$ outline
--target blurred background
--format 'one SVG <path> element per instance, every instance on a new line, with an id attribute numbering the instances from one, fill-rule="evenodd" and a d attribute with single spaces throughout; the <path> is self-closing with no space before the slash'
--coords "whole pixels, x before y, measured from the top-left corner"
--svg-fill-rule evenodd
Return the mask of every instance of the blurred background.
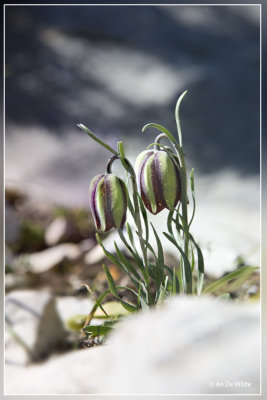
<path id="1" fill-rule="evenodd" d="M 108 287 L 102 268 L 103 254 L 95 242 L 95 229 L 89 209 L 88 190 L 91 179 L 103 171 L 110 154 L 78 129 L 77 124 L 81 122 L 115 149 L 118 141 L 123 141 L 127 157 L 132 161 L 156 138 L 157 131 L 140 132 L 147 122 L 158 122 L 176 135 L 174 112 L 176 101 L 184 90 L 189 90 L 181 105 L 181 120 L 188 172 L 194 167 L 197 208 L 192 230 L 205 255 L 207 279 L 211 281 L 241 266 L 260 265 L 260 6 L 154 6 L 5 6 L 5 53 L 6 69 L 5 92 L 5 211 L 7 316 L 15 315 L 14 304 L 23 304 L 25 309 L 34 303 L 42 321 L 45 314 L 50 326 L 60 326 L 58 317 L 64 321 L 76 313 L 87 314 L 90 308 L 86 291 L 81 285 L 88 282 L 97 295 Z M 14 324 L 26 341 L 36 332 L 29 345 L 37 361 L 44 359 L 52 352 L 51 338 L 39 339 L 37 330 L 24 315 L 24 326 Z M 259 298 L 259 275 L 254 273 L 252 280 L 231 294 L 232 298 Z M 6 357 L 9 363 L 25 363 L 28 357 L 7 335 Z M 51 333 L 56 352 L 69 350 L 78 338 L 68 337 L 66 341 L 62 328 Z M 177 254 L 167 241 L 163 243 L 168 265 L 176 264 Z M 45 305 L 52 301 L 44 296 L 49 292 L 57 297 L 57 313 L 47 315 Z M 117 284 L 128 285 L 127 280 L 115 266 L 109 265 L 113 277 Z M 152 219 L 160 234 L 165 215 L 164 211 Z M 112 249 L 116 233 L 112 232 L 103 236 L 107 248 Z M 113 165 L 116 172 L 123 175 L 118 165 Z M 34 289 L 30 293 L 15 289 Z M 13 388 L 11 371 L 10 384 Z M 32 348 L 36 341 L 38 348 Z"/>
<path id="2" fill-rule="evenodd" d="M 93 175 L 103 172 L 109 154 L 77 128 L 76 123 L 83 123 L 114 148 L 120 139 L 124 142 L 127 155 L 132 161 L 157 135 L 152 131 L 141 134 L 142 126 L 149 122 L 160 123 L 175 133 L 174 107 L 179 94 L 187 88 L 188 92 L 181 107 L 181 118 L 188 169 L 195 168 L 196 181 L 197 213 L 193 228 L 198 240 L 205 246 L 208 269 L 215 274 L 233 266 L 236 258 L 242 256 L 248 262 L 259 263 L 259 228 L 260 116 L 259 92 L 260 66 L 260 11 L 259 6 L 236 6 L 6 6 L 6 115 L 5 174 L 7 190 L 15 189 L 33 200 L 34 207 L 44 208 L 51 203 L 67 207 L 83 207 L 88 210 L 88 187 Z M 20 234 L 21 220 L 18 225 L 11 199 L 7 201 L 6 241 L 11 243 Z"/>

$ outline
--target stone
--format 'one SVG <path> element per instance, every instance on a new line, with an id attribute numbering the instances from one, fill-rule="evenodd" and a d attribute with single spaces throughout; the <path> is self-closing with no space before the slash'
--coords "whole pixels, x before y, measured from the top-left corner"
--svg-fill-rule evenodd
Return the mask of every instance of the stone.
<path id="1" fill-rule="evenodd" d="M 99 374 L 100 368 L 97 367 L 102 360 L 106 349 L 102 346 L 86 350 L 73 351 L 67 354 L 49 359 L 46 363 L 27 367 L 26 368 L 8 365 L 5 366 L 5 394 L 80 394 L 87 394 L 95 393 L 98 388 L 104 385 L 103 375 Z"/>
<path id="2" fill-rule="evenodd" d="M 67 222 L 66 218 L 62 217 L 57 217 L 50 223 L 45 232 L 45 236 L 44 236 L 46 244 L 49 246 L 52 246 L 60 242 L 62 238 L 66 235 L 67 229 Z"/>
<path id="3" fill-rule="evenodd" d="M 124 325 L 110 338 L 107 363 L 112 361 L 112 372 L 107 368 L 106 382 L 101 393 L 162 394 L 184 394 L 237 393 L 242 394 L 259 393 L 260 365 L 260 314 L 259 305 L 241 305 L 203 297 L 199 298 L 178 297 L 171 300 L 164 306 L 155 310 L 143 313 L 126 321 Z M 237 387 L 243 383 L 249 382 L 250 387 Z M 225 382 L 229 382 L 232 386 L 227 386 Z"/>
<path id="4" fill-rule="evenodd" d="M 96 264 L 102 261 L 105 257 L 104 253 L 100 245 L 98 243 L 94 248 L 86 253 L 84 257 L 84 261 L 86 265 L 89 265 Z"/>
<path id="5" fill-rule="evenodd" d="M 26 368 L 6 366 L 5 381 L 6 394 L 125 394 L 254 394 L 259 393 L 260 365 L 260 311 L 259 304 L 240 304 L 229 301 L 223 301 L 209 297 L 188 297 L 178 296 L 169 300 L 162 306 L 126 318 L 109 337 L 106 344 L 95 348 L 72 352 L 68 354 L 53 358 L 42 364 Z"/>
<path id="6" fill-rule="evenodd" d="M 66 333 L 61 320 L 58 315 L 54 298 L 49 293 L 40 291 L 28 290 L 20 290 L 12 292 L 6 296 L 5 307 L 6 328 L 5 345 L 5 358 L 7 363 L 16 364 L 26 364 L 33 361 L 39 361 L 46 357 L 60 344 L 64 343 L 66 337 Z"/>
<path id="7" fill-rule="evenodd" d="M 87 252 L 92 249 L 95 245 L 95 240 L 91 239 L 85 239 L 79 242 L 79 246 L 82 252 L 86 253 Z"/>
<path id="8" fill-rule="evenodd" d="M 43 251 L 30 254 L 28 258 L 29 266 L 29 270 L 34 273 L 41 273 L 46 271 L 54 267 L 64 261 L 70 261 L 74 262 L 78 259 L 81 253 L 78 245 L 71 243 L 63 243 L 44 250 Z"/>

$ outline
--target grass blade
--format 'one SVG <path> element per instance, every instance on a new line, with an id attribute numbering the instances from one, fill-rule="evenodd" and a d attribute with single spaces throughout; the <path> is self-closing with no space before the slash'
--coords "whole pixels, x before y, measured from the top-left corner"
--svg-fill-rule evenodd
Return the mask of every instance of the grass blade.
<path id="1" fill-rule="evenodd" d="M 176 267 L 173 267 L 173 271 L 169 266 L 165 265 L 164 264 L 164 268 L 167 269 L 170 274 L 170 277 L 171 275 L 173 280 L 175 277 L 175 284 L 173 281 L 173 285 L 175 285 L 176 291 L 176 293 L 180 293 L 180 283 L 179 279 L 177 275 Z"/>
<path id="2" fill-rule="evenodd" d="M 148 219 L 146 210 L 143 203 L 142 199 L 138 193 L 137 195 L 139 200 L 139 204 L 140 208 L 144 223 L 145 229 L 145 239 L 146 243 L 148 242 L 149 238 L 149 232 Z"/>
<path id="3" fill-rule="evenodd" d="M 134 220 L 135 218 L 135 213 L 133 205 L 130 197 L 128 191 L 127 192 L 127 204 L 131 214 L 133 218 Z"/>
<path id="4" fill-rule="evenodd" d="M 167 228 L 170 235 L 174 237 L 172 228 L 172 224 L 173 220 L 172 222 L 173 215 L 175 210 L 171 210 L 168 215 L 167 222 Z"/>
<path id="5" fill-rule="evenodd" d="M 193 204 L 193 210 L 192 215 L 190 221 L 188 225 L 188 227 L 190 227 L 193 221 L 195 214 L 196 203 L 195 200 L 195 195 L 194 178 L 194 169 L 192 169 L 190 175 L 190 179 L 191 189 Z"/>
<path id="6" fill-rule="evenodd" d="M 110 272 L 106 265 L 103 265 L 103 268 L 106 274 L 108 281 L 111 293 L 112 293 L 114 297 L 118 299 L 122 305 L 127 311 L 132 312 L 137 311 L 137 307 L 130 304 L 126 302 L 121 299 L 117 290 L 117 288 Z M 138 297 L 138 294 L 137 295 Z"/>
<path id="7" fill-rule="evenodd" d="M 162 245 L 158 235 L 152 223 L 151 224 L 152 228 L 156 239 L 158 251 L 158 263 L 161 265 L 159 266 L 164 266 L 164 255 Z"/>
<path id="8" fill-rule="evenodd" d="M 88 334 L 89 334 L 89 336 L 93 338 L 96 337 L 100 336 L 104 336 L 108 333 L 113 329 L 115 329 L 111 326 L 97 325 L 90 325 L 84 328 L 83 327 L 83 331 Z"/>
<path id="9" fill-rule="evenodd" d="M 168 240 L 176 246 L 182 256 L 184 264 L 185 277 L 186 281 L 186 292 L 192 294 L 192 272 L 191 268 L 190 263 L 186 255 L 182 249 L 178 244 L 173 237 L 165 232 L 163 232 L 163 233 Z"/>
<path id="10" fill-rule="evenodd" d="M 145 270 L 142 260 L 138 254 L 136 250 L 135 252 L 134 249 L 130 246 L 125 237 L 121 229 L 119 229 L 118 232 L 121 239 L 124 244 L 129 251 L 132 255 L 137 265 L 142 272 Z"/>
<path id="11" fill-rule="evenodd" d="M 131 244 L 136 251 L 134 239 L 133 235 L 132 230 L 128 222 L 126 222 L 126 229 L 129 239 L 131 243 Z"/>
<path id="12" fill-rule="evenodd" d="M 218 289 L 222 290 L 228 282 L 232 281 L 233 279 L 237 279 L 241 278 L 245 276 L 248 277 L 255 271 L 259 269 L 259 267 L 245 266 L 247 267 L 242 267 L 239 269 L 233 272 L 228 274 L 222 278 L 213 283 L 207 287 L 202 291 L 202 294 L 209 294 L 213 293 Z"/>
<path id="13" fill-rule="evenodd" d="M 130 273 L 133 274 L 138 281 L 142 278 L 140 276 L 133 266 L 122 253 L 119 249 L 116 242 L 114 241 L 115 248 L 118 256 L 123 265 L 125 266 L 126 270 L 127 271 L 129 276 L 131 276 Z M 137 285 L 137 287 L 139 287 L 139 283 L 135 280 L 134 280 Z"/>

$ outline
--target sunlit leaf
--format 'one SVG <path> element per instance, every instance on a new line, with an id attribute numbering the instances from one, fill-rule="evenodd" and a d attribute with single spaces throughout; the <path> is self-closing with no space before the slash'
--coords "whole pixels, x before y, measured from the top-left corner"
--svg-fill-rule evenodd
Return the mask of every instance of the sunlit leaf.
<path id="1" fill-rule="evenodd" d="M 239 269 L 233 272 L 228 274 L 222 278 L 214 282 L 203 290 L 201 294 L 209 294 L 213 293 L 218 290 L 222 290 L 227 288 L 227 283 L 235 279 L 239 279 L 244 277 L 244 276 L 248 277 L 254 272 L 259 269 L 259 267 L 245 266 L 247 267 L 242 267 Z"/>

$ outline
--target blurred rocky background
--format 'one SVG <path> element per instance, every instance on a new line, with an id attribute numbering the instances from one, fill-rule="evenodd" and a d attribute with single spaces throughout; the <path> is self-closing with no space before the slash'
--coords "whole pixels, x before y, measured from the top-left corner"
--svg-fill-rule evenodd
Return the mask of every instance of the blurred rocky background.
<path id="1" fill-rule="evenodd" d="M 183 90 L 188 89 L 188 93 L 182 104 L 181 115 L 185 149 L 189 168 L 194 167 L 196 176 L 197 216 L 193 228 L 197 237 L 207 249 L 207 264 L 212 273 L 219 275 L 222 269 L 230 268 L 237 256 L 245 256 L 249 262 L 259 263 L 259 167 L 260 157 L 259 56 L 259 6 L 107 6 L 103 8 L 95 6 L 43 6 L 9 6 L 6 12 L 6 188 L 15 187 L 33 198 L 40 207 L 50 202 L 62 205 L 88 208 L 88 185 L 93 176 L 103 171 L 109 154 L 77 128 L 76 124 L 82 122 L 115 148 L 118 140 L 124 141 L 128 157 L 132 160 L 155 138 L 156 132 L 141 134 L 141 128 L 148 122 L 158 122 L 175 133 L 174 109 L 177 98 Z M 7 230 L 10 223 L 8 211 Z M 160 226 L 162 214 L 157 220 Z"/>
<path id="2" fill-rule="evenodd" d="M 42 361 L 53 355 L 57 364 L 51 369 L 61 370 L 59 353 L 64 353 L 80 346 L 75 335 L 65 323 L 72 315 L 87 314 L 94 303 L 83 284 L 89 284 L 98 295 L 108 286 L 101 266 L 104 256 L 95 239 L 95 231 L 88 203 L 88 187 L 93 176 L 104 171 L 109 154 L 77 128 L 77 123 L 83 123 L 111 146 L 122 140 L 128 157 L 131 161 L 155 139 L 156 132 L 141 133 L 142 126 L 149 122 L 159 122 L 175 134 L 174 107 L 179 94 L 189 89 L 181 107 L 181 119 L 188 169 L 195 168 L 197 210 L 192 230 L 204 253 L 208 282 L 243 265 L 260 265 L 260 233 L 260 12 L 258 6 L 7 6 L 5 12 L 6 87 L 5 178 L 6 202 L 6 325 L 7 329 L 6 360 L 11 369 L 7 374 L 7 392 L 35 392 L 30 370 L 27 376 L 22 374 L 22 366 Z M 251 345 L 239 338 L 246 333 L 246 321 L 250 324 L 256 347 L 258 331 L 258 314 L 255 308 L 240 314 L 238 309 L 230 311 L 240 316 L 240 324 L 233 328 L 233 336 L 240 339 L 239 354 Z M 231 299 L 249 301 L 259 297 L 259 274 L 254 274 L 249 282 L 231 292 Z M 243 379 L 247 376 L 253 377 L 254 385 L 249 393 L 257 393 L 257 348 L 248 368 L 245 361 L 235 365 Z M 94 387 L 80 385 L 68 388 L 71 393 L 101 392 L 102 382 Z M 67 378 L 64 374 L 55 386 L 39 388 L 44 393 L 61 393 Z M 114 266 L 110 265 L 114 281 L 123 286 L 130 282 Z M 118 368 L 109 379 L 109 390 L 119 390 L 112 378 L 124 381 L 123 371 Z M 169 243 L 164 243 L 169 265 L 176 263 L 177 255 Z M 206 381 L 216 378 L 205 375 L 205 383 L 197 382 L 195 390 L 210 392 Z M 217 348 L 223 349 L 223 340 L 217 334 L 207 371 Z M 111 251 L 116 234 L 112 232 L 103 236 L 106 245 Z M 190 393 L 190 384 L 184 383 L 169 390 Z M 164 216 L 163 211 L 152 220 L 161 232 Z M 192 305 L 188 302 L 176 309 L 185 316 Z M 217 306 L 211 303 L 207 307 L 211 322 Z M 220 310 L 225 321 L 229 316 L 228 305 Z M 171 331 L 173 311 L 171 307 L 167 323 Z M 161 332 L 157 343 L 169 341 Z M 180 373 L 174 359 L 172 373 Z M 47 372 L 40 368 L 39 383 Z M 139 337 L 135 344 L 137 350 L 143 339 Z M 198 335 L 191 337 L 191 344 L 198 341 Z M 159 351 L 156 367 L 163 356 Z M 214 330 L 220 332 L 219 321 Z M 153 374 L 153 366 L 147 366 L 148 370 Z M 134 329 L 141 330 L 142 322 Z M 114 169 L 122 175 L 119 166 Z M 85 361 L 76 359 L 82 366 Z M 225 368 L 230 362 L 225 358 Z"/>

